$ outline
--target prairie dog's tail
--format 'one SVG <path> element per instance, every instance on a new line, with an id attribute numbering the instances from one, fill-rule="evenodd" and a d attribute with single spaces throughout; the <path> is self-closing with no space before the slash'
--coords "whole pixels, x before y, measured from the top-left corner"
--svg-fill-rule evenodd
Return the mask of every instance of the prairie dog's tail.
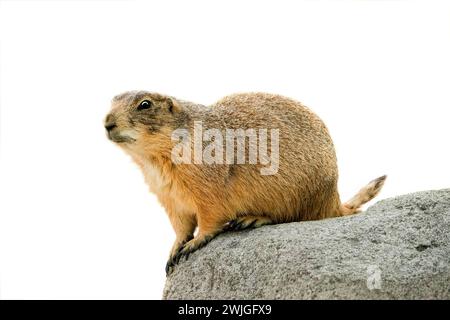
<path id="1" fill-rule="evenodd" d="M 388 176 L 384 175 L 371 181 L 365 186 L 361 189 L 360 189 L 358 193 L 345 203 L 342 203 L 339 209 L 341 215 L 348 215 L 356 213 L 360 211 L 360 207 L 375 197 L 379 192 L 383 186 L 387 177 Z"/>

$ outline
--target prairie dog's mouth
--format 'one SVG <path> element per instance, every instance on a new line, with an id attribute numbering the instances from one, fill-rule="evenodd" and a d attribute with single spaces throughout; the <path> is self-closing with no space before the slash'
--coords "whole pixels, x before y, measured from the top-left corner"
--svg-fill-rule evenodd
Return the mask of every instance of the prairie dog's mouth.
<path id="1" fill-rule="evenodd" d="M 136 141 L 136 138 L 132 136 L 131 132 L 130 132 L 127 130 L 121 131 L 117 130 L 107 131 L 107 135 L 110 140 L 117 143 L 132 143 Z"/>

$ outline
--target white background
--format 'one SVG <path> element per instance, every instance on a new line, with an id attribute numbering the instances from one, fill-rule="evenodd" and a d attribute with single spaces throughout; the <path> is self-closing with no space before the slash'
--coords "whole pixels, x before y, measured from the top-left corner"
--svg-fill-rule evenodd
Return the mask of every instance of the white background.
<path id="1" fill-rule="evenodd" d="M 1 197 L 0 202 L 0 298 L 76 298 L 160 298 L 165 280 L 164 266 L 174 235 L 165 213 L 147 187 L 140 172 L 127 155 L 106 139 L 102 123 L 112 96 L 126 90 L 143 89 L 160 92 L 206 104 L 230 93 L 245 91 L 266 91 L 283 94 L 301 101 L 318 113 L 328 125 L 336 145 L 339 162 L 341 195 L 345 200 L 371 179 L 385 173 L 390 176 L 379 199 L 415 191 L 450 187 L 449 118 L 450 94 L 450 6 L 448 1 L 176 1 L 1 1 L 0 6 L 0 116 Z"/>

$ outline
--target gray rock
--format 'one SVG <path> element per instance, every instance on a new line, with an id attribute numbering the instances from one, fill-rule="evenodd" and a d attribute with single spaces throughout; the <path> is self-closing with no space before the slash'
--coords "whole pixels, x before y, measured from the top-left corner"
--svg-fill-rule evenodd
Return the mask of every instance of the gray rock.
<path id="1" fill-rule="evenodd" d="M 420 192 L 380 201 L 362 213 L 352 216 L 309 222 L 299 222 L 262 227 L 254 230 L 224 233 L 203 248 L 192 254 L 188 261 L 182 261 L 167 279 L 163 295 L 163 299 L 450 299 L 450 189 Z"/>

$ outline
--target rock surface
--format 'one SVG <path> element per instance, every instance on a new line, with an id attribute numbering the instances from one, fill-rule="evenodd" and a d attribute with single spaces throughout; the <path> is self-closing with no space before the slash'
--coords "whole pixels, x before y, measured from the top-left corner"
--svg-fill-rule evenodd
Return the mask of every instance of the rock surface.
<path id="1" fill-rule="evenodd" d="M 167 279 L 163 299 L 450 299 L 450 189 L 441 190 L 420 192 L 380 201 L 362 213 L 352 216 L 309 222 L 300 222 L 262 227 L 254 230 L 224 233 L 200 250 L 192 254 L 188 261 L 182 261 Z"/>

